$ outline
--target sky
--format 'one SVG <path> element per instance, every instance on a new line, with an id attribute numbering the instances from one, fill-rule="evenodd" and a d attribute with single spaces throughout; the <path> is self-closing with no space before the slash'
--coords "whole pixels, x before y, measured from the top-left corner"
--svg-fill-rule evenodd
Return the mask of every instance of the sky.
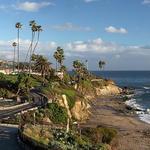
<path id="1" fill-rule="evenodd" d="M 13 50 L 12 43 L 16 41 L 17 33 L 15 26 L 16 22 L 21 22 L 23 26 L 20 32 L 20 55 L 21 61 L 25 61 L 25 56 L 31 40 L 31 30 L 29 25 L 29 21 L 34 20 L 40 25 L 41 25 L 43 30 L 40 36 L 40 42 L 35 53 L 41 54 L 48 58 L 51 62 L 55 64 L 53 54 L 57 47 L 58 46 L 62 47 L 65 52 L 65 63 L 70 71 L 72 68 L 72 60 L 80 60 L 84 63 L 88 59 L 89 69 L 92 70 L 98 70 L 98 61 L 102 60 L 106 61 L 105 70 L 150 70 L 150 0 L 26 0 L 0 0 L 0 19 L 1 17 L 0 26 L 0 59 L 13 60 Z"/>

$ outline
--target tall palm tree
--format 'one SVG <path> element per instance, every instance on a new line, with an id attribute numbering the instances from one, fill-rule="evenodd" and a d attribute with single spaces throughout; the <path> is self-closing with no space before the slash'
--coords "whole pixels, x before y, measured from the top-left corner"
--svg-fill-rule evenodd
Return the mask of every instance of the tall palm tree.
<path id="1" fill-rule="evenodd" d="M 31 69 L 31 58 L 33 49 L 33 45 L 35 34 L 37 31 L 37 26 L 35 20 L 33 20 L 29 22 L 29 26 L 31 27 L 32 34 L 31 43 L 29 49 L 29 75 L 30 77 Z"/>
<path id="2" fill-rule="evenodd" d="M 63 66 L 63 62 L 65 58 L 64 55 L 64 51 L 61 47 L 57 47 L 58 55 L 59 53 L 58 58 L 58 62 L 60 65 L 61 68 Z"/>
<path id="3" fill-rule="evenodd" d="M 57 47 L 56 51 L 54 53 L 54 55 L 53 55 L 56 60 L 56 72 L 57 70 L 57 61 L 59 64 L 61 69 L 62 65 L 63 67 L 63 62 L 65 58 L 64 54 L 64 50 L 60 47 Z"/>
<path id="4" fill-rule="evenodd" d="M 58 53 L 59 52 L 55 51 L 53 57 L 55 58 L 56 62 L 56 71 L 57 73 L 58 65 L 57 63 L 58 59 Z"/>
<path id="5" fill-rule="evenodd" d="M 20 43 L 20 30 L 22 26 L 23 25 L 19 22 L 18 21 L 15 25 L 15 26 L 17 29 L 17 42 L 18 40 L 17 44 L 18 58 L 17 57 L 18 70 L 18 74 L 19 72 L 19 62 L 20 54 L 19 53 L 20 45 L 19 41 Z"/>
<path id="6" fill-rule="evenodd" d="M 38 25 L 36 26 L 38 34 L 37 36 L 37 40 L 32 52 L 32 56 L 33 55 L 37 46 L 39 42 L 40 32 L 42 32 L 43 31 L 42 26 Z"/>
<path id="7" fill-rule="evenodd" d="M 88 69 L 88 60 L 85 60 L 86 66 L 87 71 Z"/>
<path id="8" fill-rule="evenodd" d="M 13 65 L 13 73 L 15 70 L 15 61 L 16 49 L 17 43 L 15 42 L 13 42 L 12 45 L 14 48 L 14 52 Z"/>
<path id="9" fill-rule="evenodd" d="M 39 72 L 37 73 L 41 73 L 41 75 L 44 79 L 45 77 L 45 76 L 49 74 L 51 67 L 50 68 L 51 63 L 49 62 L 48 62 L 47 58 L 46 58 L 41 55 L 37 55 L 33 54 L 32 56 L 32 60 L 35 62 L 34 65 L 34 71 Z"/>
<path id="10" fill-rule="evenodd" d="M 106 64 L 106 62 L 101 60 L 99 62 L 99 67 L 100 69 L 104 69 L 104 67 Z"/>

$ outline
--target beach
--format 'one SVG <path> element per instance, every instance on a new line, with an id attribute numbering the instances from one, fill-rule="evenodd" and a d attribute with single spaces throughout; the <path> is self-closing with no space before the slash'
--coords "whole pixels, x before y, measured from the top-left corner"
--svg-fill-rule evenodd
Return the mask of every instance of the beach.
<path id="1" fill-rule="evenodd" d="M 84 126 L 93 127 L 102 126 L 107 127 L 111 127 L 117 129 L 118 133 L 118 135 L 116 139 L 112 142 L 112 146 L 114 150 L 149 150 L 150 148 L 150 124 L 141 121 L 138 117 L 138 116 L 133 113 L 133 111 L 128 109 L 126 104 L 120 98 L 110 97 L 105 97 L 103 98 L 98 98 L 95 100 L 91 102 L 91 115 L 89 119 L 88 119 L 86 123 L 82 124 Z"/>

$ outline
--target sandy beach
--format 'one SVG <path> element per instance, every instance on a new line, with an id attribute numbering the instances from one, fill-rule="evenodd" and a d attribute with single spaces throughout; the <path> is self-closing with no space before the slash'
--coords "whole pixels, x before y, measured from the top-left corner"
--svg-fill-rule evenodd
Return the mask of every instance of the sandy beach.
<path id="1" fill-rule="evenodd" d="M 91 103 L 91 111 L 92 113 L 89 119 L 84 125 L 91 127 L 103 126 L 108 127 L 112 127 L 118 130 L 118 135 L 116 139 L 117 140 L 114 140 L 112 144 L 113 150 L 150 150 L 150 124 L 140 121 L 138 117 L 137 116 L 133 114 L 133 112 L 127 109 L 125 104 L 124 103 L 124 102 L 117 98 L 113 98 L 110 97 L 106 98 L 99 98 L 92 102 Z"/>

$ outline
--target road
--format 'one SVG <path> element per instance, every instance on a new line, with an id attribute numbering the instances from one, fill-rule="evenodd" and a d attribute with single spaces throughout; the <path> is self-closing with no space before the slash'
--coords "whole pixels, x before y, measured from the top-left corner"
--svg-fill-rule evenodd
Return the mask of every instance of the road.
<path id="1" fill-rule="evenodd" d="M 3 150 L 21 150 L 21 149 L 17 142 L 17 138 L 16 134 L 17 136 L 17 130 L 19 130 L 15 127 L 8 127 L 0 126 L 0 149 Z"/>
<path id="2" fill-rule="evenodd" d="M 17 132 L 18 128 L 17 127 L 13 127 L 1 126 L 0 124 L 0 150 L 21 150 L 21 149 L 18 144 L 17 141 Z M 45 101 L 42 96 L 34 91 L 31 91 L 31 95 L 33 98 L 34 102 L 29 104 L 25 106 L 19 107 L 20 108 L 5 111 L 1 111 L 0 114 L 0 119 L 2 119 L 8 117 L 9 117 L 22 111 L 24 111 L 35 107 L 44 105 L 47 101 L 47 100 Z"/>

